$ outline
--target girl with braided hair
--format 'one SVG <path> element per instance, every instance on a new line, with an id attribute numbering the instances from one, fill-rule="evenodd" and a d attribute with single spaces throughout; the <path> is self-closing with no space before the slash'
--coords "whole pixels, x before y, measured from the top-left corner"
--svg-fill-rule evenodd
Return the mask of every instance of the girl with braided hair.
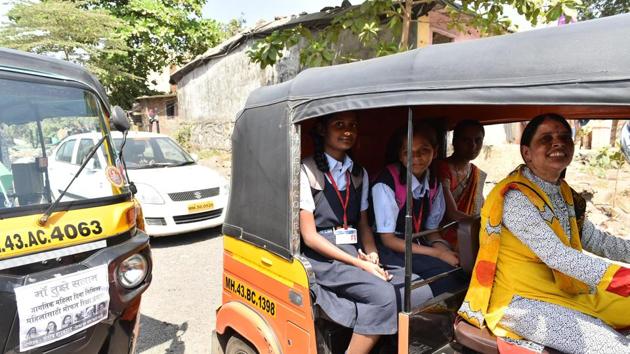
<path id="1" fill-rule="evenodd" d="M 300 181 L 300 230 L 303 242 L 303 254 L 310 262 L 317 281 L 311 288 L 315 296 L 315 302 L 332 321 L 354 330 L 346 353 L 368 353 L 382 335 L 389 335 L 397 332 L 397 306 L 400 302 L 400 288 L 393 285 L 402 283 L 404 273 L 397 268 L 393 275 L 379 265 L 379 258 L 367 216 L 369 183 L 367 172 L 350 158 L 348 152 L 356 142 L 358 125 L 355 112 L 343 112 L 319 119 L 313 135 L 315 146 L 315 155 L 303 160 Z M 393 276 L 397 282 L 392 284 Z"/>

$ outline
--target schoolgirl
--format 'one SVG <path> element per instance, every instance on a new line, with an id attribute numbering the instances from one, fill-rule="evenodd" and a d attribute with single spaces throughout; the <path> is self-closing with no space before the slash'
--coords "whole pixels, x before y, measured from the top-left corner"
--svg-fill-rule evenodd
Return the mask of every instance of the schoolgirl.
<path id="1" fill-rule="evenodd" d="M 382 245 L 380 251 L 382 264 L 404 266 L 404 236 L 406 203 L 406 178 L 407 152 L 406 129 L 401 129 L 391 138 L 387 148 L 386 161 L 389 163 L 374 183 L 372 190 L 372 196 L 376 230 L 381 237 Z M 437 153 L 437 138 L 435 130 L 428 124 L 415 126 L 412 147 L 412 185 L 413 233 L 438 228 L 445 212 L 445 202 L 442 188 L 435 175 L 431 173 L 430 166 Z M 458 255 L 451 250 L 448 243 L 436 233 L 426 238 L 424 242 L 415 242 L 412 246 L 412 272 L 425 279 L 453 269 L 459 262 Z M 464 276 L 457 273 L 451 276 L 440 279 L 430 284 L 434 297 L 444 292 L 461 288 L 465 282 Z"/>
<path id="2" fill-rule="evenodd" d="M 353 161 L 347 154 L 357 140 L 357 120 L 354 112 L 344 112 L 319 119 L 313 136 L 315 144 L 315 154 L 303 161 L 300 179 L 300 230 L 303 242 L 303 254 L 310 260 L 317 282 L 312 288 L 316 302 L 329 318 L 339 324 L 354 329 L 347 353 L 368 353 L 382 335 L 394 334 L 397 330 L 397 315 L 396 290 L 390 282 L 391 275 L 379 265 L 379 258 L 367 217 L 369 183 L 366 171 Z"/>

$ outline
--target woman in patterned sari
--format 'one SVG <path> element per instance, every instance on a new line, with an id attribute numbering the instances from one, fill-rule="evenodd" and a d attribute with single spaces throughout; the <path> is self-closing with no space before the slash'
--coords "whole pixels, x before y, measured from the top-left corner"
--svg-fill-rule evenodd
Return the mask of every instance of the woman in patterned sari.
<path id="1" fill-rule="evenodd" d="M 463 120 L 454 127 L 452 143 L 453 147 L 453 154 L 447 158 L 436 163 L 437 171 L 441 181 L 446 203 L 446 220 L 457 220 L 472 215 L 479 215 L 480 210 L 483 203 L 483 187 L 487 174 L 470 162 L 479 155 L 485 134 L 484 128 L 477 120 Z M 452 246 L 456 247 L 456 234 L 455 229 L 449 229 L 443 236 Z"/>
<path id="2" fill-rule="evenodd" d="M 498 343 L 522 343 L 523 338 L 567 353 L 630 353 L 630 341 L 616 330 L 630 327 L 630 269 L 613 262 L 630 262 L 630 240 L 619 238 L 597 229 L 585 217 L 585 201 L 564 181 L 564 172 L 572 160 L 574 148 L 570 127 L 564 118 L 555 114 L 546 114 L 534 118 L 525 128 L 521 141 L 521 154 L 525 163 L 511 173 L 490 192 L 481 211 L 480 247 L 468 292 L 459 312 L 464 319 L 480 328 L 486 326 L 496 335 L 506 339 Z M 583 249 L 598 256 L 584 253 Z"/>

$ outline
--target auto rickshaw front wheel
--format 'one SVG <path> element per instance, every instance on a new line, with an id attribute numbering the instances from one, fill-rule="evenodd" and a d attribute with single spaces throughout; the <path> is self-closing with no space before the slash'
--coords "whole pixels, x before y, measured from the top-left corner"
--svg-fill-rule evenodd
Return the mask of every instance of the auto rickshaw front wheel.
<path id="1" fill-rule="evenodd" d="M 226 345 L 225 354 L 257 354 L 257 351 L 251 347 L 251 345 L 235 335 L 231 336 Z"/>

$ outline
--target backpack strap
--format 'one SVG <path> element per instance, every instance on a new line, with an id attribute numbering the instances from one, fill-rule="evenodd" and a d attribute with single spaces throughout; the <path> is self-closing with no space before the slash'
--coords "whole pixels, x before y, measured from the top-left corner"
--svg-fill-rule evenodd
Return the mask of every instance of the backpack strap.
<path id="1" fill-rule="evenodd" d="M 396 202 L 399 210 L 405 205 L 406 199 L 406 186 L 400 183 L 400 172 L 396 164 L 390 164 L 386 166 L 394 181 L 394 190 Z"/>

